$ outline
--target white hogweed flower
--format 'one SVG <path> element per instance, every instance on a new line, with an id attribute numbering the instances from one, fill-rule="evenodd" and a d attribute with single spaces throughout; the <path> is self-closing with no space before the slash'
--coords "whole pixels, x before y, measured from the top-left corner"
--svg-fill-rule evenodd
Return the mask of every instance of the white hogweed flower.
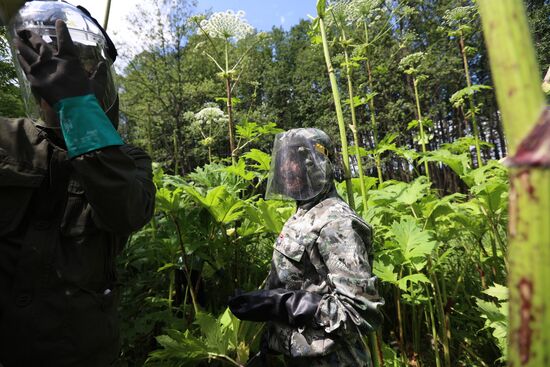
<path id="1" fill-rule="evenodd" d="M 198 123 L 203 125 L 207 125 L 222 123 L 227 123 L 227 117 L 221 109 L 217 107 L 206 107 L 201 110 L 195 114 L 195 118 Z"/>
<path id="2" fill-rule="evenodd" d="M 202 31 L 206 32 L 210 37 L 228 39 L 233 38 L 237 41 L 244 38 L 249 35 L 253 34 L 254 29 L 244 18 L 245 12 L 241 10 L 235 12 L 231 9 L 226 11 L 213 13 L 208 19 L 201 20 L 200 24 Z"/>
<path id="3" fill-rule="evenodd" d="M 373 22 L 379 20 L 383 11 L 382 8 L 384 4 L 384 0 L 339 0 L 332 3 L 331 6 L 334 16 L 337 22 L 348 25 L 358 22 Z"/>

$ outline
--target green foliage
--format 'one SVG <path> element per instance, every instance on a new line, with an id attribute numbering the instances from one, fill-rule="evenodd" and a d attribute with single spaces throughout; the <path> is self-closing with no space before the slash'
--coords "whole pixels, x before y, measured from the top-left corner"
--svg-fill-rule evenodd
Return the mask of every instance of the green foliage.
<path id="1" fill-rule="evenodd" d="M 156 339 L 163 349 L 152 352 L 149 361 L 153 362 L 158 361 L 176 366 L 192 366 L 203 360 L 219 360 L 235 366 L 240 366 L 248 359 L 249 353 L 248 341 L 255 338 L 258 334 L 260 327 L 256 324 L 241 322 L 227 308 L 217 319 L 207 313 L 198 312 L 194 323 L 198 328 L 200 336 L 195 336 L 188 330 L 184 332 L 168 329 L 165 334 L 157 336 Z"/>
<path id="2" fill-rule="evenodd" d="M 0 116 L 9 117 L 21 117 L 25 115 L 22 98 L 21 99 L 20 91 L 16 83 L 16 71 L 11 59 L 11 54 L 5 32 L 5 27 L 0 26 Z"/>
<path id="3" fill-rule="evenodd" d="M 496 340 L 499 348 L 502 354 L 501 361 L 506 361 L 508 340 L 507 338 L 508 330 L 508 289 L 500 284 L 495 284 L 482 292 L 497 299 L 497 302 L 486 301 L 476 297 L 476 303 L 477 307 L 481 313 L 481 317 L 486 320 L 484 328 L 491 330 L 493 336 Z"/>
<path id="4" fill-rule="evenodd" d="M 397 245 L 399 252 L 403 259 L 402 265 L 410 265 L 417 271 L 422 270 L 426 264 L 425 259 L 431 253 L 435 246 L 435 242 L 431 240 L 429 232 L 421 229 L 414 218 L 410 217 L 406 217 L 399 222 L 394 222 L 390 228 L 391 237 Z M 385 244 L 391 247 L 391 244 Z"/>
<path id="5" fill-rule="evenodd" d="M 507 172 L 498 160 L 507 154 L 495 99 L 478 17 L 470 1 L 318 1 L 318 14 L 330 23 L 336 17 L 341 24 L 327 27 L 329 45 L 339 89 L 346 88 L 346 67 L 352 67 L 354 97 L 342 107 L 347 125 L 352 106 L 356 110 L 358 145 L 366 180 L 362 185 L 357 177 L 351 178 L 355 208 L 374 228 L 374 271 L 381 281 L 380 290 L 385 299 L 386 320 L 380 333 L 387 364 L 435 366 L 448 345 L 451 363 L 439 360 L 441 366 L 499 365 L 505 339 L 492 333 L 503 324 L 504 301 L 490 284 L 505 284 L 507 272 L 504 257 L 507 247 Z M 129 141 L 145 147 L 159 164 L 155 177 L 158 193 L 154 222 L 133 236 L 123 255 L 121 281 L 129 286 L 123 295 L 123 310 L 143 309 L 123 316 L 125 359 L 140 361 L 156 346 L 154 337 L 161 335 L 161 351 L 187 344 L 203 361 L 187 356 L 192 363 L 232 363 L 227 360 L 208 361 L 208 354 L 218 350 L 204 347 L 206 335 L 200 330 L 216 323 L 215 340 L 225 340 L 218 320 L 234 288 L 255 289 L 263 283 L 269 267 L 273 241 L 295 208 L 292 203 L 264 200 L 262 195 L 270 165 L 269 153 L 277 128 L 317 127 L 326 131 L 337 143 L 339 134 L 318 30 L 319 20 L 301 22 L 287 31 L 274 27 L 267 37 L 230 43 L 229 68 L 238 63 L 238 74 L 233 70 L 220 74 L 233 82 L 230 99 L 216 74 L 221 70 L 203 51 L 222 61 L 224 41 L 215 38 L 211 42 L 199 35 L 184 6 L 172 14 L 177 32 L 137 32 L 154 38 L 146 49 L 132 57 L 121 78 L 122 132 Z M 228 165 L 228 139 L 225 121 L 211 134 L 197 130 L 195 114 L 214 100 L 221 109 L 229 102 L 239 107 L 233 111 L 239 154 L 234 164 Z M 547 37 L 549 7 L 545 2 L 527 1 L 544 70 L 550 64 Z M 206 299 L 196 315 L 188 291 L 185 300 L 176 302 L 178 286 L 175 273 L 199 271 Z M 465 88 L 465 73 L 460 47 L 461 36 L 467 37 L 464 47 L 473 87 Z M 473 149 L 476 144 L 471 121 L 474 116 L 478 124 L 483 168 Z M 350 11 L 342 18 L 334 14 L 337 3 L 359 5 L 356 13 Z M 431 182 L 419 171 L 424 164 L 429 165 Z M 362 207 L 361 187 L 367 190 L 367 209 Z M 236 349 L 223 350 L 236 361 L 239 353 Z M 243 350 L 256 348 L 245 337 Z M 194 321 L 210 313 L 203 325 Z M 357 163 L 352 158 L 351 169 L 357 175 Z M 417 114 L 415 87 L 422 117 Z M 427 129 L 421 137 L 418 131 L 421 123 Z M 342 147 L 335 144 L 337 162 Z M 427 145 L 425 154 L 417 144 Z M 174 365 L 185 362 L 173 358 Z M 344 49 L 350 53 L 346 63 Z M 475 103 L 466 103 L 475 95 Z"/>
<path id="6" fill-rule="evenodd" d="M 466 97 L 474 96 L 474 94 L 483 90 L 489 90 L 493 88 L 485 85 L 472 85 L 472 86 L 464 88 L 456 92 L 451 96 L 450 101 L 456 109 L 462 106 L 466 103 Z"/>

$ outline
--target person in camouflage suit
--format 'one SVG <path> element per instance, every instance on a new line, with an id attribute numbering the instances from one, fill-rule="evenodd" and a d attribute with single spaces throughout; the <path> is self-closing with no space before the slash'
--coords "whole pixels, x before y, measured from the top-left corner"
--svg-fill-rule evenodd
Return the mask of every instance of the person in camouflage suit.
<path id="1" fill-rule="evenodd" d="M 372 275 L 372 228 L 350 208 L 337 193 L 333 181 L 333 170 L 329 154 L 332 150 L 332 144 L 328 136 L 322 130 L 311 128 L 300 128 L 278 134 L 275 141 L 270 175 L 268 179 L 267 198 L 297 200 L 297 211 L 285 224 L 275 244 L 270 272 L 264 290 L 250 292 L 239 295 L 230 300 L 229 306 L 234 314 L 241 319 L 256 321 L 268 321 L 266 334 L 264 338 L 264 348 L 272 352 L 283 353 L 287 366 L 372 366 L 369 349 L 362 338 L 367 333 L 374 330 L 383 322 L 379 308 L 384 302 L 377 292 L 375 283 L 376 277 Z"/>

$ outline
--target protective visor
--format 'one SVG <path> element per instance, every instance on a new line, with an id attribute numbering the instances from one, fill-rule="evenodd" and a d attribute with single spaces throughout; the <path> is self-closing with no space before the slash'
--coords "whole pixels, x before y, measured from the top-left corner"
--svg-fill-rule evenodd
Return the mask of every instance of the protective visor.
<path id="1" fill-rule="evenodd" d="M 100 71 L 101 75 L 96 76 L 95 81 L 100 83 L 100 87 L 95 89 L 96 97 L 104 111 L 111 110 L 117 98 L 117 89 L 114 77 L 113 62 L 107 53 L 107 41 L 102 31 L 92 20 L 76 7 L 61 1 L 41 1 L 27 2 L 14 17 L 8 27 L 8 35 L 12 39 L 16 36 L 17 32 L 26 29 L 39 35 L 56 50 L 57 46 L 55 27 L 55 20 L 60 19 L 66 23 L 73 42 L 79 51 L 79 58 L 86 73 L 91 77 L 97 70 L 99 65 L 102 61 L 106 67 L 102 67 Z M 37 119 L 41 117 L 40 100 L 33 94 L 29 83 L 15 55 L 16 50 L 12 49 L 13 58 L 16 66 L 19 81 L 27 113 L 32 118 Z"/>
<path id="2" fill-rule="evenodd" d="M 331 163 L 328 158 L 326 148 L 308 136 L 312 129 L 297 129 L 276 135 L 272 156 L 271 167 L 268 179 L 266 194 L 266 199 L 291 200 L 303 201 L 312 199 L 324 191 L 328 184 L 332 183 L 333 176 Z"/>

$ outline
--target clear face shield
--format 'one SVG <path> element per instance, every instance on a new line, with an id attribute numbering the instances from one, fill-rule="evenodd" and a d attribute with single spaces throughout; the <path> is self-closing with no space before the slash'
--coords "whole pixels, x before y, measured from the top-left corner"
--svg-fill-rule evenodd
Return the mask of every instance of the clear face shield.
<path id="1" fill-rule="evenodd" d="M 13 18 L 8 25 L 8 35 L 12 40 L 20 30 L 27 29 L 39 35 L 55 50 L 57 49 L 57 40 L 55 28 L 55 22 L 58 18 L 66 23 L 73 42 L 79 50 L 79 58 L 86 73 L 91 76 L 96 72 L 100 73 L 93 79 L 100 84 L 93 89 L 102 108 L 106 112 L 112 109 L 117 100 L 117 89 L 114 78 L 113 61 L 107 53 L 107 41 L 102 31 L 89 17 L 76 7 L 61 1 L 49 0 L 34 0 L 26 3 Z M 16 66 L 19 81 L 28 116 L 34 119 L 44 118 L 42 109 L 40 107 L 40 98 L 35 96 L 32 91 L 29 83 L 16 57 L 14 57 L 14 62 Z M 98 71 L 98 66 L 103 62 L 105 66 Z M 14 56 L 16 51 L 12 47 L 12 52 Z"/>
<path id="2" fill-rule="evenodd" d="M 328 147 L 326 142 L 328 138 L 325 133 L 317 129 L 294 129 L 276 136 L 272 154 L 271 167 L 268 179 L 266 194 L 266 199 L 291 200 L 304 201 L 312 199 L 325 191 L 333 182 L 333 172 L 332 165 L 328 157 Z"/>

